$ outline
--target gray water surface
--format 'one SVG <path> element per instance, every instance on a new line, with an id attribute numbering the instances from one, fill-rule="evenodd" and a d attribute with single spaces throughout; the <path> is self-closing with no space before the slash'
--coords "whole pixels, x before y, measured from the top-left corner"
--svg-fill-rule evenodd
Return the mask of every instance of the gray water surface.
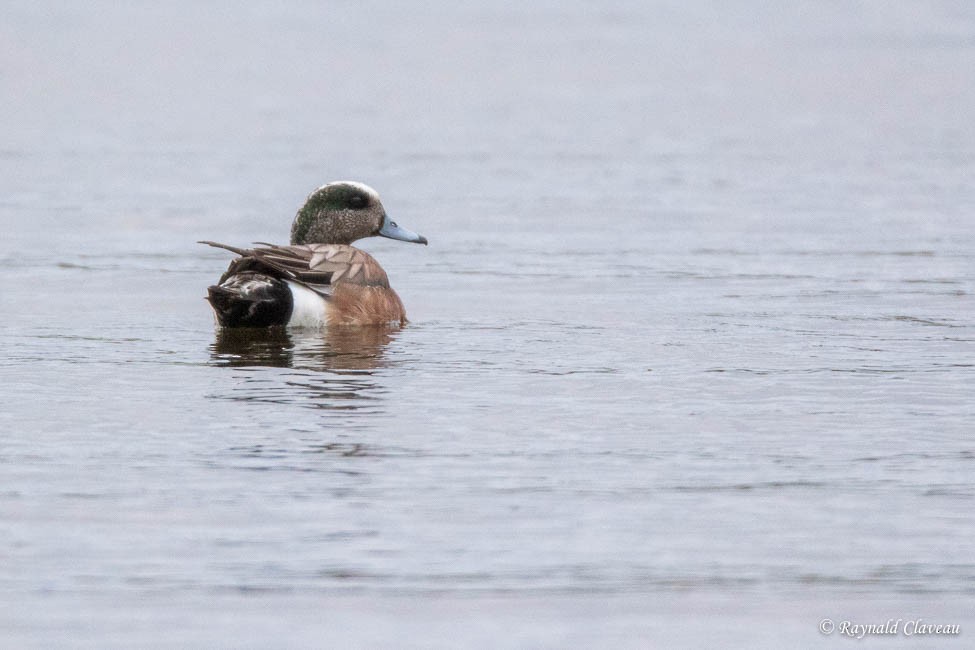
<path id="1" fill-rule="evenodd" d="M 975 121 L 975 10 L 963 2 L 790 3 L 774 10 L 754 3 L 430 3 L 412 9 L 384 3 L 115 4 L 7 2 L 0 11 L 0 261 L 0 347 L 0 636 L 5 647 L 815 647 L 843 643 L 818 631 L 821 618 L 872 623 L 901 618 L 962 625 L 962 637 L 924 640 L 959 648 L 975 631 L 975 442 Z M 218 332 L 203 296 L 230 259 L 195 240 L 285 242 L 294 212 L 313 187 L 343 177 L 376 186 L 393 218 L 430 238 L 429 248 L 373 239 L 361 243 L 384 264 L 413 321 L 405 328 L 250 334 Z"/>

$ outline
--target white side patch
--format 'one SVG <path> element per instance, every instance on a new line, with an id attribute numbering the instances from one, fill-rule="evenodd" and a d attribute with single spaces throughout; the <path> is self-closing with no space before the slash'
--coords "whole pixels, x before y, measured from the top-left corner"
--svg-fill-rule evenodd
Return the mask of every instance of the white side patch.
<path id="1" fill-rule="evenodd" d="M 292 314 L 288 323 L 288 327 L 322 327 L 326 322 L 326 313 L 327 303 L 319 294 L 301 285 L 290 281 L 286 281 L 291 291 L 293 302 Z"/>

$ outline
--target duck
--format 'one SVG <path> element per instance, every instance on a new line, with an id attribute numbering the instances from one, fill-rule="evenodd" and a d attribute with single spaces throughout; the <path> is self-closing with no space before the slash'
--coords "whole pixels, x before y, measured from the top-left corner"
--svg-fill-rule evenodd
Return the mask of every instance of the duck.
<path id="1" fill-rule="evenodd" d="M 293 220 L 289 246 L 257 242 L 254 248 L 242 248 L 206 240 L 199 242 L 237 254 L 217 283 L 207 288 L 207 298 L 212 308 L 218 325 L 225 328 L 264 328 L 271 327 L 310 328 L 341 325 L 407 324 L 404 304 L 389 282 L 387 274 L 375 257 L 351 244 L 361 239 L 374 236 L 427 245 L 426 238 L 399 225 L 388 216 L 377 192 L 367 185 L 354 181 L 336 181 L 321 186 L 309 195 Z"/>

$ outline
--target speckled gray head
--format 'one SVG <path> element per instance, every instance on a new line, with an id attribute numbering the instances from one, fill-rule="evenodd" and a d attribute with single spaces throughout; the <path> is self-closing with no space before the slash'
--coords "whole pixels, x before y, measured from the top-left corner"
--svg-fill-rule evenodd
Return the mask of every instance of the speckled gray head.
<path id="1" fill-rule="evenodd" d="M 365 184 L 353 181 L 337 181 L 325 185 L 312 192 L 297 213 L 291 229 L 291 243 L 295 245 L 316 243 L 331 244 L 350 244 L 355 241 L 369 236 L 381 236 L 409 242 L 427 244 L 426 238 L 399 226 L 388 217 L 376 191 Z"/>

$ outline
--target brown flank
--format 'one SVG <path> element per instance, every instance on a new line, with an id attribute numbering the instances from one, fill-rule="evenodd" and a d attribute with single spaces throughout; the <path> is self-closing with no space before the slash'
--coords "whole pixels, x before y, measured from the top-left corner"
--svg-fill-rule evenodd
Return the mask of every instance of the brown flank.
<path id="1" fill-rule="evenodd" d="M 338 282 L 329 298 L 327 311 L 329 324 L 348 325 L 357 325 L 380 324 L 395 322 L 405 324 L 407 320 L 404 306 L 396 292 L 392 288 L 376 286 L 367 286 L 345 282 Z"/>

